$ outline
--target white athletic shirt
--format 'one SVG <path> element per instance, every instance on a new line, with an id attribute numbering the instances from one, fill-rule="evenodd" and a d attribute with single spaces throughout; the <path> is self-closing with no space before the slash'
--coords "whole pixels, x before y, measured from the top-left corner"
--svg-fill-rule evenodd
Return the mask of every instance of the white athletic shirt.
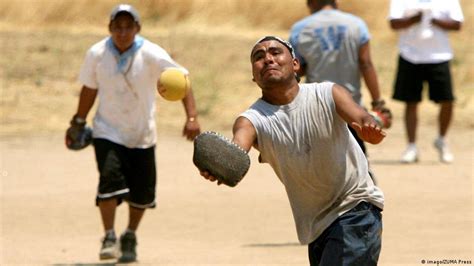
<path id="1" fill-rule="evenodd" d="M 453 55 L 449 42 L 447 31 L 435 26 L 430 23 L 431 18 L 449 19 L 461 22 L 464 20 L 463 14 L 458 0 L 391 0 L 389 19 L 397 19 L 409 17 L 416 15 L 419 11 L 423 11 L 422 21 L 418 23 L 400 31 L 399 47 L 401 56 L 406 60 L 414 64 L 425 63 L 439 63 L 451 60 Z"/>
<path id="2" fill-rule="evenodd" d="M 162 71 L 169 67 L 179 67 L 187 71 L 176 63 L 161 47 L 145 39 L 142 47 L 127 61 L 125 69 L 129 69 L 125 78 L 122 72 L 118 71 L 116 58 L 106 45 L 107 38 L 92 46 L 87 53 L 79 75 L 79 81 L 84 85 L 89 88 L 98 90 L 98 108 L 93 121 L 93 138 L 103 138 L 130 148 L 147 148 L 156 144 L 156 127 L 155 122 L 157 83 Z"/>
<path id="3" fill-rule="evenodd" d="M 250 120 L 257 132 L 258 149 L 260 152 L 261 162 L 270 164 L 285 187 L 291 206 L 297 230 L 299 241 L 303 244 L 311 243 L 335 220 L 341 215 L 354 207 L 361 201 L 367 201 L 383 209 L 384 199 L 382 191 L 375 186 L 368 172 L 368 164 L 365 156 L 354 138 L 348 129 L 345 121 L 337 114 L 332 94 L 333 83 L 329 82 L 322 83 L 300 84 L 300 90 L 296 97 L 290 104 L 281 106 L 272 105 L 260 99 L 241 115 Z"/>

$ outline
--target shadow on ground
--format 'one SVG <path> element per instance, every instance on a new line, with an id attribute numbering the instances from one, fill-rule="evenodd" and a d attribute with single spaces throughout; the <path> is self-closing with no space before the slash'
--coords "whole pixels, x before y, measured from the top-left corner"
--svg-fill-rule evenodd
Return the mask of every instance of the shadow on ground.
<path id="1" fill-rule="evenodd" d="M 242 247 L 251 248 L 273 248 L 286 247 L 297 246 L 301 246 L 301 244 L 294 242 L 290 242 L 288 243 L 256 243 L 243 245 Z"/>

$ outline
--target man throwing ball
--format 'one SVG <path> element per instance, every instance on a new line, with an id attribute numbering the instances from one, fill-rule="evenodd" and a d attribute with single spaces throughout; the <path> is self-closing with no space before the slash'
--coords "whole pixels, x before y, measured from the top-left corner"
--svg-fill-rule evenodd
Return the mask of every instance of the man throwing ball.
<path id="1" fill-rule="evenodd" d="M 155 116 L 156 108 L 157 83 L 161 73 L 169 67 L 182 68 L 187 74 L 187 70 L 177 64 L 164 49 L 138 35 L 141 26 L 138 13 L 131 5 L 119 5 L 113 9 L 110 16 L 109 31 L 111 35 L 92 46 L 87 53 L 78 79 L 83 85 L 80 96 L 78 109 L 71 122 L 71 129 L 66 136 L 66 144 L 75 143 L 70 132 L 82 132 L 80 128 L 85 126 L 85 120 L 98 95 L 99 103 L 93 125 L 93 141 L 100 178 L 97 192 L 96 203 L 99 207 L 105 232 L 100 253 L 100 259 L 114 259 L 117 255 L 116 251 L 119 241 L 121 252 L 118 262 L 131 262 L 137 259 L 136 249 L 137 241 L 135 233 L 146 209 L 155 207 L 155 197 L 156 175 L 154 150 L 156 142 Z M 182 134 L 190 141 L 201 132 L 196 117 L 196 109 L 192 91 L 188 91 L 182 102 L 187 116 Z M 124 233 L 117 239 L 114 228 L 115 209 L 123 200 L 129 204 L 129 223 Z"/>
<path id="2" fill-rule="evenodd" d="M 335 266 L 340 265 L 376 265 L 381 248 L 382 221 L 381 217 L 384 201 L 383 193 L 373 182 L 370 176 L 366 157 L 347 127 L 347 123 L 355 130 L 360 138 L 371 144 L 378 144 L 384 139 L 385 133 L 368 113 L 356 103 L 344 88 L 331 82 L 304 84 L 298 84 L 296 74 L 301 67 L 291 45 L 278 37 L 268 36 L 259 40 L 252 49 L 250 58 L 252 66 L 253 79 L 262 90 L 262 97 L 236 120 L 233 129 L 233 142 L 248 152 L 253 145 L 260 153 L 260 161 L 271 165 L 278 177 L 285 186 L 293 213 L 300 242 L 308 245 L 309 258 L 311 265 Z M 201 171 L 201 175 L 213 182 L 217 179 L 207 171 Z"/>

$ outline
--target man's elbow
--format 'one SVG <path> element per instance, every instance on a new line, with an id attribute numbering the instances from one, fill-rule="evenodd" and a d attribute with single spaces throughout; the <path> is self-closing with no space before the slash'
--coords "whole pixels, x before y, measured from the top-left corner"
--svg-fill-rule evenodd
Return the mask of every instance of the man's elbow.
<path id="1" fill-rule="evenodd" d="M 461 22 L 458 22 L 454 23 L 454 30 L 458 31 L 461 30 L 462 26 L 462 23 Z"/>
<path id="2" fill-rule="evenodd" d="M 373 65 L 371 60 L 369 59 L 362 59 L 360 60 L 359 61 L 359 68 L 361 72 L 364 72 L 373 68 Z"/>
<path id="3" fill-rule="evenodd" d="M 404 28 L 403 22 L 400 22 L 402 21 L 395 19 L 391 19 L 393 20 L 390 20 L 389 24 L 391 29 L 395 30 L 399 30 L 403 28 Z"/>
<path id="4" fill-rule="evenodd" d="M 397 27 L 397 23 L 392 20 L 390 20 L 389 23 L 391 29 L 395 30 L 399 29 Z"/>

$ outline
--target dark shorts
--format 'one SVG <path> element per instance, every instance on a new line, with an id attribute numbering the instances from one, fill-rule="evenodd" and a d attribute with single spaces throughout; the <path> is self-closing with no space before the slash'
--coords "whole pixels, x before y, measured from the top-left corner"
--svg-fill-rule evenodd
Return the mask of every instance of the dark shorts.
<path id="1" fill-rule="evenodd" d="M 378 260 L 381 249 L 382 219 L 381 210 L 372 204 L 365 202 L 361 202 L 355 207 L 341 216 L 335 221 L 314 241 L 308 245 L 308 253 L 311 266 L 343 266 L 356 265 L 373 266 L 377 265 Z"/>
<path id="2" fill-rule="evenodd" d="M 393 99 L 394 99 L 406 102 L 420 102 L 422 98 L 423 82 L 427 81 L 429 88 L 429 99 L 435 102 L 452 101 L 455 99 L 452 88 L 452 82 L 449 61 L 435 64 L 415 64 L 411 63 L 399 56 L 398 69 L 394 90 Z"/>
<path id="3" fill-rule="evenodd" d="M 359 137 L 356 132 L 352 127 L 348 125 L 348 127 L 351 133 L 354 137 L 360 147 L 365 155 L 367 155 L 366 147 L 364 141 L 360 138 Z"/>
<path id="4" fill-rule="evenodd" d="M 97 205 L 99 201 L 114 198 L 118 199 L 118 204 L 125 200 L 133 207 L 142 209 L 155 207 L 156 170 L 155 161 L 155 147 L 144 149 L 131 149 L 104 139 L 94 139 L 93 141 L 98 168 L 100 176 L 96 201 Z"/>

